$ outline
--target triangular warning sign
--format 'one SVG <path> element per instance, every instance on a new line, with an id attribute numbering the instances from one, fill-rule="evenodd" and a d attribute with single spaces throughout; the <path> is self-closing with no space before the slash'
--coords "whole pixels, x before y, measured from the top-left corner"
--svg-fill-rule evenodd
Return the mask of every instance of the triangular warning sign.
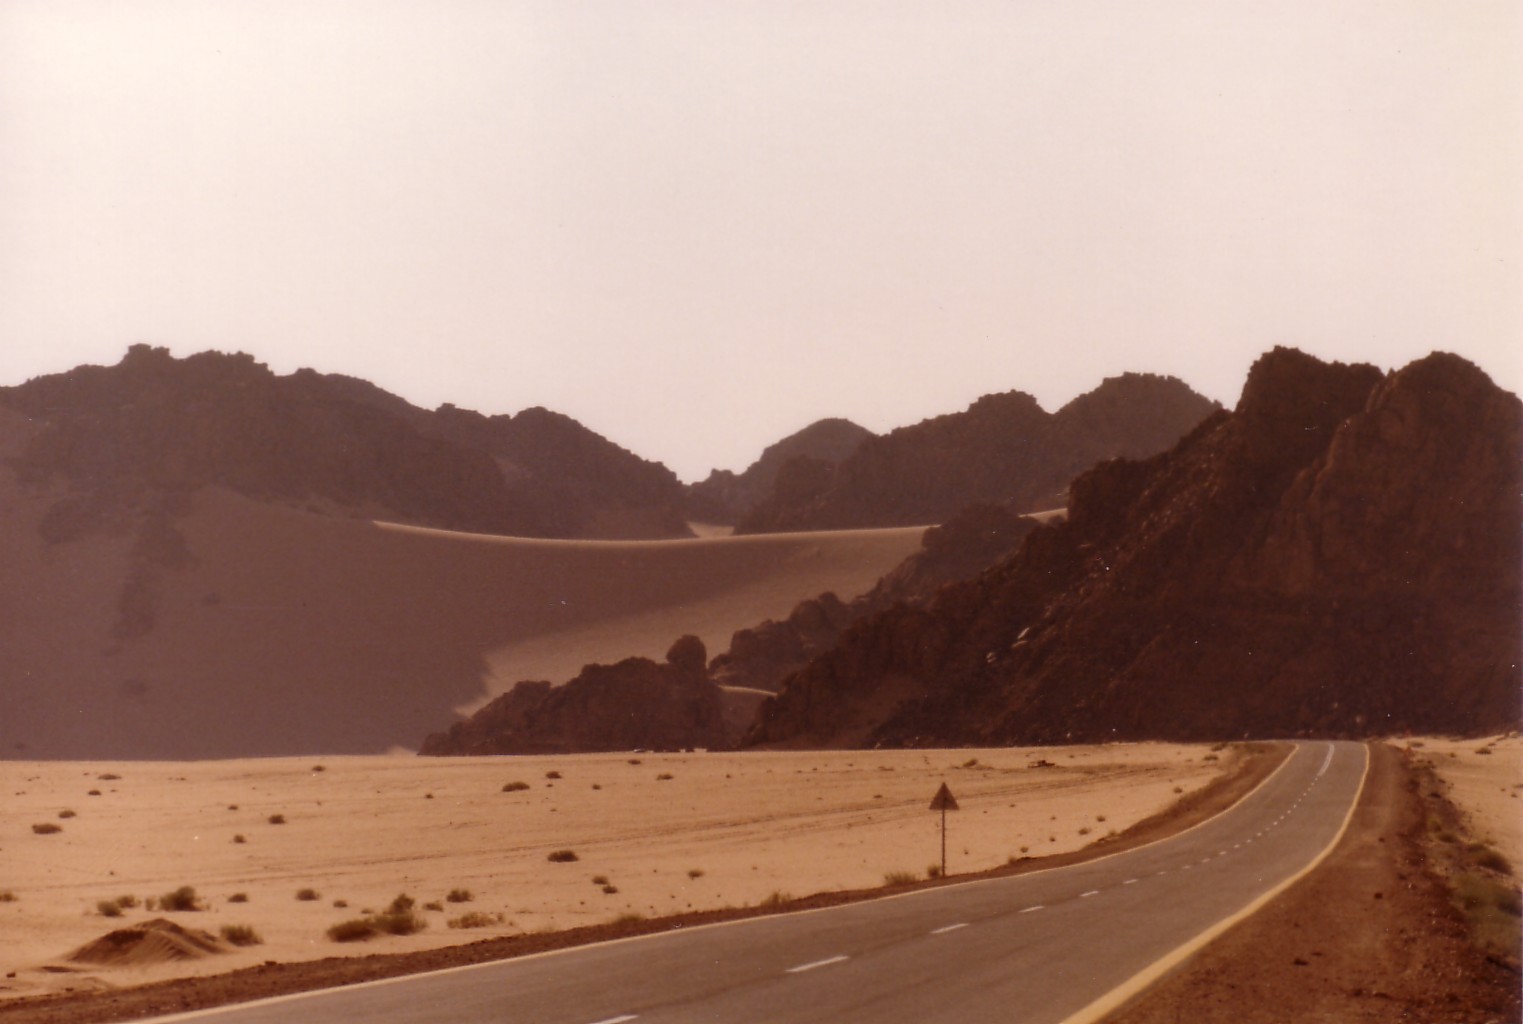
<path id="1" fill-rule="evenodd" d="M 943 783 L 933 799 L 929 809 L 945 811 L 949 810 L 954 811 L 960 809 L 957 802 L 947 785 Z"/>

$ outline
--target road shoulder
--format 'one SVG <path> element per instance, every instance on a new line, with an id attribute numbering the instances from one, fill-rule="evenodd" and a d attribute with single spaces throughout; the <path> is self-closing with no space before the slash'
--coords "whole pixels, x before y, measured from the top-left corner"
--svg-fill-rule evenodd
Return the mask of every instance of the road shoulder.
<path id="1" fill-rule="evenodd" d="M 1419 783 L 1394 748 L 1374 742 L 1364 796 L 1341 843 L 1315 871 L 1106 1020 L 1106 1024 L 1163 1024 L 1180 1020 L 1250 1024 L 1290 1020 L 1387 1021 L 1398 1019 L 1500 1021 L 1519 1020 L 1518 967 L 1477 950 L 1443 883 L 1432 869 L 1425 846 L 1429 810 Z"/>

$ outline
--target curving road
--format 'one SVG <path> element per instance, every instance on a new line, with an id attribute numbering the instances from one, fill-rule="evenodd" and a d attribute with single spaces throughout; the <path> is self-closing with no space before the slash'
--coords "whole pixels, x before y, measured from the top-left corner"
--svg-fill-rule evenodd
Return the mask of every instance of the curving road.
<path id="1" fill-rule="evenodd" d="M 1303 742 L 1266 782 L 1227 812 L 1170 839 L 1087 863 L 1004 879 L 984 880 L 821 910 L 730 923 L 160 1019 L 211 1021 L 217 1024 L 480 1022 L 543 1022 L 547 1024 L 743 1024 L 747 1022 L 1070 1022 L 1094 1020 L 1314 866 L 1339 838 L 1362 788 L 1369 755 L 1360 743 Z"/>

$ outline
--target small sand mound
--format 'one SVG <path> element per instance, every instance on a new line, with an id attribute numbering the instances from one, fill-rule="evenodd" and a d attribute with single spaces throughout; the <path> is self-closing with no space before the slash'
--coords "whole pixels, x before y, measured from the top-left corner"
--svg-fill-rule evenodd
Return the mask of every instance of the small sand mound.
<path id="1" fill-rule="evenodd" d="M 127 928 L 117 929 L 82 946 L 69 955 L 68 961 L 111 966 L 138 966 L 198 958 L 226 951 L 225 945 L 205 931 L 187 929 L 163 918 L 158 918 Z"/>

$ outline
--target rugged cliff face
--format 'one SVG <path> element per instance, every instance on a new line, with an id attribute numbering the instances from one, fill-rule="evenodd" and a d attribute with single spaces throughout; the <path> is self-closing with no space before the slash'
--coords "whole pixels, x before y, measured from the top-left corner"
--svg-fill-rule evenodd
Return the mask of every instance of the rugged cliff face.
<path id="1" fill-rule="evenodd" d="M 422 755 L 447 755 L 557 753 L 729 746 L 736 737 L 726 729 L 722 693 L 705 675 L 705 647 L 696 637 L 685 636 L 672 645 L 664 663 L 633 657 L 613 665 L 590 665 L 575 679 L 557 688 L 546 682 L 522 682 L 446 732 L 428 735 L 420 749 Z"/>
<path id="2" fill-rule="evenodd" d="M 137 345 L 115 367 L 85 367 L 0 390 L 0 406 L 28 418 L 32 435 L 11 464 L 23 482 L 55 482 L 70 494 L 48 521 L 49 540 L 68 540 L 145 509 L 171 508 L 176 497 L 213 483 L 258 500 L 279 501 L 343 515 L 383 518 L 442 528 L 533 536 L 682 536 L 682 486 L 666 468 L 642 461 L 566 418 L 541 410 L 490 418 L 449 408 L 425 411 L 360 380 L 301 371 L 282 378 L 247 356 L 205 353 L 177 361 L 166 350 Z"/>
<path id="3" fill-rule="evenodd" d="M 927 530 L 921 548 L 883 578 L 873 590 L 846 604 L 831 592 L 801 602 L 787 618 L 736 631 L 727 650 L 705 665 L 704 645 L 691 635 L 676 641 L 663 665 L 636 657 L 611 665 L 590 665 L 574 680 L 557 689 L 548 682 L 522 682 L 446 732 L 427 736 L 420 752 L 432 755 L 556 752 L 734 746 L 752 724 L 758 702 L 784 679 L 833 645 L 850 624 L 880 609 L 925 603 L 944 584 L 980 570 L 1012 551 L 1037 523 L 997 507 L 981 506 L 967 510 L 944 526 Z"/>
<path id="4" fill-rule="evenodd" d="M 1460 358 L 1437 353 L 1387 377 L 1372 367 L 1329 364 L 1279 348 L 1256 363 L 1236 410 L 1209 418 L 1168 453 L 1140 462 L 1108 461 L 1073 482 L 1068 522 L 1037 530 L 1014 557 L 973 580 L 945 589 L 927 609 L 895 608 L 852 625 L 837 645 L 787 681 L 778 697 L 763 704 L 751 744 L 889 745 L 1294 735 L 1364 735 L 1422 731 L 1473 733 L 1516 727 L 1520 719 L 1520 533 L 1523 529 L 1523 415 L 1518 401 Z"/>
<path id="5" fill-rule="evenodd" d="M 1217 407 L 1174 378 L 1125 373 L 1049 415 L 1030 396 L 1017 392 L 986 396 L 961 413 L 938 417 L 864 441 L 840 464 L 802 457 L 780 467 L 772 492 L 739 525 L 740 532 L 937 524 L 973 503 L 992 503 L 1030 512 L 1062 506 L 1068 481 L 1100 460 L 1120 456 L 1141 457 L 1167 448 Z"/>
<path id="6" fill-rule="evenodd" d="M 732 525 L 747 517 L 771 492 L 782 468 L 795 459 L 805 459 L 833 466 L 851 455 L 873 433 L 848 420 L 833 418 L 819 421 L 768 447 L 755 463 L 739 474 L 726 470 L 715 470 L 704 480 L 688 487 L 688 516 L 696 521 Z"/>

